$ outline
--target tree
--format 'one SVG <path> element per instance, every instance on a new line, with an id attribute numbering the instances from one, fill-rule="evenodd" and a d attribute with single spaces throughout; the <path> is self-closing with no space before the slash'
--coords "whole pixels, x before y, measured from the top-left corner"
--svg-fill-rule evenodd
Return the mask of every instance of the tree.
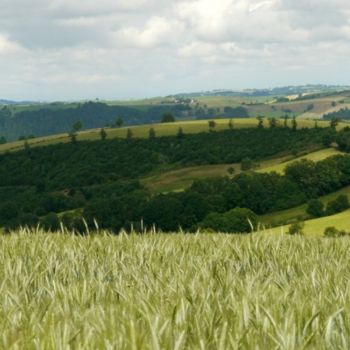
<path id="1" fill-rule="evenodd" d="M 105 140 L 107 138 L 107 134 L 105 130 L 103 129 L 105 128 L 101 128 L 100 133 L 101 140 Z"/>
<path id="2" fill-rule="evenodd" d="M 324 204 L 318 199 L 313 199 L 309 201 L 308 204 L 306 212 L 313 217 L 317 217 L 315 218 L 322 217 L 324 214 Z"/>
<path id="3" fill-rule="evenodd" d="M 216 122 L 212 120 L 208 122 L 209 130 L 212 131 L 214 130 L 216 126 Z"/>
<path id="4" fill-rule="evenodd" d="M 230 130 L 233 130 L 234 128 L 233 120 L 231 119 L 230 118 L 229 123 L 228 125 Z"/>
<path id="5" fill-rule="evenodd" d="M 7 139 L 3 136 L 1 136 L 0 139 L 0 144 L 6 144 L 7 143 Z"/>
<path id="6" fill-rule="evenodd" d="M 336 118 L 332 118 L 330 122 L 330 126 L 332 129 L 336 129 L 337 126 L 339 122 L 340 121 Z"/>
<path id="7" fill-rule="evenodd" d="M 288 126 L 288 121 L 289 117 L 290 116 L 286 115 L 284 117 L 284 127 L 287 128 Z"/>
<path id="8" fill-rule="evenodd" d="M 82 121 L 78 121 L 74 123 L 72 129 L 72 131 L 76 133 L 77 132 L 81 130 L 83 126 L 81 122 Z"/>
<path id="9" fill-rule="evenodd" d="M 257 118 L 258 122 L 258 127 L 259 129 L 263 129 L 264 127 L 263 123 L 264 123 L 263 117 L 262 116 L 258 116 Z"/>
<path id="10" fill-rule="evenodd" d="M 244 171 L 251 170 L 253 167 L 253 161 L 249 158 L 244 158 L 241 163 L 241 170 Z"/>
<path id="11" fill-rule="evenodd" d="M 131 139 L 133 137 L 133 133 L 131 129 L 129 128 L 128 127 L 126 137 L 127 139 Z"/>
<path id="12" fill-rule="evenodd" d="M 178 139 L 179 138 L 183 138 L 184 134 L 182 127 L 179 127 L 177 134 Z"/>
<path id="13" fill-rule="evenodd" d="M 324 236 L 332 238 L 339 237 L 341 237 L 348 236 L 350 233 L 343 230 L 338 230 L 333 226 L 331 227 L 327 227 L 324 232 Z"/>
<path id="14" fill-rule="evenodd" d="M 74 131 L 70 131 L 72 132 L 68 133 L 68 137 L 69 137 L 72 144 L 76 144 L 77 142 L 77 135 Z"/>
<path id="15" fill-rule="evenodd" d="M 124 120 L 120 117 L 118 117 L 115 122 L 115 126 L 118 128 L 119 128 L 124 124 Z"/>
<path id="16" fill-rule="evenodd" d="M 276 118 L 272 117 L 274 118 L 269 118 L 269 125 L 271 129 L 276 128 L 277 124 L 277 122 Z"/>
<path id="17" fill-rule="evenodd" d="M 318 121 L 316 118 L 314 121 L 314 128 L 317 129 L 318 127 Z"/>
<path id="18" fill-rule="evenodd" d="M 231 176 L 233 176 L 235 173 L 235 168 L 232 166 L 230 166 L 227 170 L 228 174 Z"/>
<path id="19" fill-rule="evenodd" d="M 26 151 L 30 150 L 30 146 L 27 139 L 24 141 L 24 148 Z"/>
<path id="20" fill-rule="evenodd" d="M 156 137 L 156 133 L 153 127 L 149 129 L 149 137 L 150 139 L 154 139 Z"/>
<path id="21" fill-rule="evenodd" d="M 296 116 L 293 116 L 292 121 L 292 130 L 295 131 L 297 130 L 297 123 Z"/>
<path id="22" fill-rule="evenodd" d="M 166 112 L 165 114 L 164 112 L 162 119 L 161 118 L 161 123 L 168 123 L 175 122 L 175 118 L 171 112 Z"/>
<path id="23" fill-rule="evenodd" d="M 304 234 L 303 229 L 304 231 L 304 226 L 305 226 L 304 222 L 298 222 L 300 223 L 295 223 L 290 226 L 288 232 L 289 235 L 302 235 Z"/>

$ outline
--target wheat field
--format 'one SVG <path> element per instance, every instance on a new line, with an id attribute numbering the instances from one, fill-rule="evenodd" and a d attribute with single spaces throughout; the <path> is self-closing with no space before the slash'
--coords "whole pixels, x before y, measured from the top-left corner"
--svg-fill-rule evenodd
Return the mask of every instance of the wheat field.
<path id="1" fill-rule="evenodd" d="M 66 233 L 46 234 L 39 229 L 31 231 L 23 229 L 9 235 L 0 235 L 0 325 L 1 329 L 0 348 L 5 349 L 206 349 L 350 349 L 350 238 L 330 239 L 319 237 L 298 237 L 278 236 L 270 237 L 259 234 L 243 236 L 214 234 L 174 235 L 154 234 L 113 236 L 103 233 L 81 237 Z"/>

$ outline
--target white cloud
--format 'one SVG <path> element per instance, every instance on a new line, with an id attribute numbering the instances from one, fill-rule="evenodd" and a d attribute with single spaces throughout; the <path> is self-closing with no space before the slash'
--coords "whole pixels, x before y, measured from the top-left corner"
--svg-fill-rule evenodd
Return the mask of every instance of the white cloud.
<path id="1" fill-rule="evenodd" d="M 243 87 L 249 85 L 266 86 L 307 82 L 334 82 L 334 78 L 344 84 L 349 72 L 346 63 L 350 54 L 350 1 L 344 0 L 181 0 L 1 0 L 0 5 L 0 63 L 8 68 L 1 73 L 0 94 L 7 91 L 6 81 L 28 84 L 38 89 L 18 88 L 18 96 L 27 91 L 50 96 L 65 96 L 67 86 L 73 83 L 77 86 L 73 93 L 78 97 L 97 93 L 94 88 L 103 96 L 165 94 L 179 90 L 206 89 L 224 87 Z M 147 88 L 138 82 L 147 81 Z M 238 80 L 241 86 L 235 85 Z"/>
<path id="2" fill-rule="evenodd" d="M 17 43 L 11 41 L 4 35 L 0 34 L 0 55 L 2 56 L 13 55 L 23 51 L 23 47 L 22 49 Z"/>

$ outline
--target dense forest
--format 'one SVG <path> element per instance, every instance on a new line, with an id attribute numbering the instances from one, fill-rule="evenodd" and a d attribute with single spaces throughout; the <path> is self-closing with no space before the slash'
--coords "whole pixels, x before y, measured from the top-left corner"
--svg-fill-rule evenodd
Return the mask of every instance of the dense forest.
<path id="1" fill-rule="evenodd" d="M 142 222 L 149 226 L 154 225 L 165 231 L 177 230 L 179 226 L 187 230 L 194 230 L 201 227 L 231 231 L 247 232 L 247 216 L 254 224 L 257 215 L 292 207 L 350 184 L 350 156 L 338 156 L 316 163 L 305 161 L 289 166 L 285 175 L 255 173 L 250 171 L 234 176 L 197 181 L 185 192 L 152 195 L 139 182 L 140 177 L 167 167 L 205 164 L 236 163 L 248 158 L 257 161 L 277 154 L 295 152 L 349 137 L 348 129 L 338 134 L 331 128 L 300 129 L 280 128 L 262 129 L 254 128 L 188 135 L 181 134 L 167 137 L 152 137 L 148 139 L 115 139 L 54 145 L 0 155 L 0 226 L 12 228 L 21 225 L 35 225 L 39 223 L 47 228 L 58 228 L 60 221 L 72 228 L 84 230 L 83 218 L 93 227 L 95 218 L 100 226 L 118 231 L 122 228 L 136 227 Z"/>
<path id="2" fill-rule="evenodd" d="M 84 129 L 88 129 L 104 127 L 114 124 L 118 118 L 122 119 L 125 125 L 133 125 L 158 122 L 162 119 L 163 113 L 170 112 L 176 117 L 181 117 L 183 112 L 189 109 L 187 105 L 180 104 L 158 105 L 141 108 L 136 106 L 130 107 L 115 105 L 108 105 L 104 103 L 96 102 L 79 103 L 76 107 L 71 106 L 67 107 L 63 105 L 56 107 L 51 105 L 42 108 L 30 109 L 14 113 L 13 110 L 7 107 L 0 108 L 0 136 L 4 137 L 8 140 L 15 140 L 22 136 L 27 136 L 31 135 L 38 136 L 43 136 L 67 132 L 71 130 L 72 126 L 75 122 L 80 121 Z"/>
<path id="3" fill-rule="evenodd" d="M 71 131 L 73 125 L 77 122 L 81 124 L 82 130 L 112 126 L 148 124 L 160 122 L 166 114 L 170 114 L 176 119 L 182 119 L 186 118 L 195 119 L 208 119 L 217 117 L 228 118 L 243 118 L 248 117 L 248 111 L 243 107 L 208 108 L 197 105 L 190 107 L 189 102 L 186 100 L 183 102 L 153 105 L 137 105 L 133 106 L 109 105 L 99 102 L 91 102 L 67 105 L 56 103 L 46 105 L 42 107 L 38 106 L 29 107 L 25 110 L 20 109 L 16 112 L 16 107 L 9 107 L 5 106 L 0 109 L 0 143 L 16 140 L 20 138 L 36 137 L 64 133 Z"/>

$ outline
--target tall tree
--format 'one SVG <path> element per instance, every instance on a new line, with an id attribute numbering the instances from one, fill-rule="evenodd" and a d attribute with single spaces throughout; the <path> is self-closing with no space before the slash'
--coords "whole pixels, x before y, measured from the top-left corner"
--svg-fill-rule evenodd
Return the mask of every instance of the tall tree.
<path id="1" fill-rule="evenodd" d="M 101 128 L 100 133 L 101 140 L 105 140 L 107 138 L 107 134 L 105 130 L 103 129 L 105 128 Z"/>

